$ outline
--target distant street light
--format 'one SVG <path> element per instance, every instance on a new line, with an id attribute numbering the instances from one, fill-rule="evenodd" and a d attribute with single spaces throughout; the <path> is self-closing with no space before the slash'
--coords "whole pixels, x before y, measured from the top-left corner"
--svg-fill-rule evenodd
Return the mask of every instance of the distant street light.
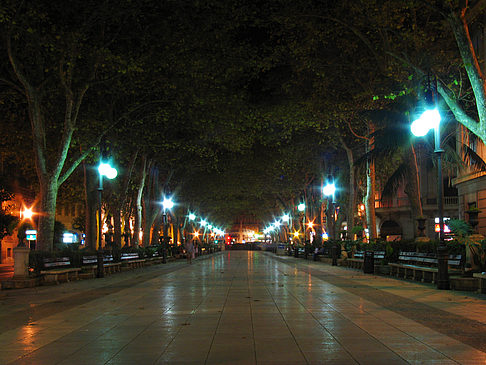
<path id="1" fill-rule="evenodd" d="M 306 237 L 305 218 L 305 212 L 306 206 L 304 202 L 303 202 L 298 205 L 298 211 L 302 213 L 302 218 L 301 225 L 303 233 L 304 254 L 304 257 L 306 260 L 307 256 L 307 250 Z M 296 248 L 294 254 L 295 257 L 298 257 L 298 248 Z"/>
<path id="2" fill-rule="evenodd" d="M 173 203 L 172 198 L 168 198 L 164 197 L 164 199 L 162 203 L 164 211 L 172 209 L 174 205 L 174 201 Z"/>
<path id="3" fill-rule="evenodd" d="M 331 206 L 333 219 L 334 219 L 335 211 L 335 197 L 336 187 L 334 183 L 335 182 L 328 182 L 323 188 L 323 194 L 326 196 L 330 197 L 331 201 L 330 206 Z M 337 258 L 338 254 L 337 250 L 338 250 L 337 242 L 334 237 L 332 238 L 334 238 L 332 248 L 331 246 L 332 260 L 332 266 L 337 266 Z M 335 231 L 335 227 L 333 227 L 333 232 Z M 335 225 L 335 222 L 330 223 Z"/>
<path id="4" fill-rule="evenodd" d="M 117 175 L 117 170 L 109 164 L 101 161 L 98 168 L 99 176 L 98 199 L 98 238 L 97 261 L 97 277 L 100 278 L 104 277 L 104 260 L 102 246 L 102 216 L 101 212 L 102 208 L 102 202 L 103 180 L 103 176 L 105 176 L 109 179 L 114 179 Z"/>
<path id="5" fill-rule="evenodd" d="M 163 232 L 162 253 L 162 263 L 166 264 L 167 254 L 167 247 L 168 229 L 167 210 L 169 210 L 173 208 L 174 207 L 174 203 L 172 199 L 172 197 L 164 197 L 163 202 L 162 200 L 163 214 Z"/>
<path id="6" fill-rule="evenodd" d="M 190 213 L 188 217 L 190 219 L 188 220 L 194 221 L 196 219 L 196 215 L 192 213 Z"/>

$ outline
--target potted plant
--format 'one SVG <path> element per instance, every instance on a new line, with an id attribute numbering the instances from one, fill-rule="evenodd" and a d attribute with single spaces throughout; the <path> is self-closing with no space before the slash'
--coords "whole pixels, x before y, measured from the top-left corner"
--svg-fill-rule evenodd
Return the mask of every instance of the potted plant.
<path id="1" fill-rule="evenodd" d="M 478 216 L 481 211 L 476 207 L 472 207 L 465 211 L 468 215 L 468 222 L 471 226 L 472 227 L 474 232 L 476 231 L 476 227 L 478 224 L 479 223 Z"/>
<path id="2" fill-rule="evenodd" d="M 418 226 L 417 225 L 418 231 L 418 237 L 424 237 L 425 235 L 425 225 L 426 219 L 425 217 L 420 215 L 416 218 Z"/>

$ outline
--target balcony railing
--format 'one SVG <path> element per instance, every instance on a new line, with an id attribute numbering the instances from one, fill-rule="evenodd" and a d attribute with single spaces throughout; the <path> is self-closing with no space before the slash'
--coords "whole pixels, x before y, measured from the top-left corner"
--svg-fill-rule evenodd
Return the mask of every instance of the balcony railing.
<path id="1" fill-rule="evenodd" d="M 379 200 L 375 200 L 375 208 L 394 208 L 409 207 L 410 205 L 409 201 L 407 197 L 399 197 L 401 198 L 385 199 Z M 458 196 L 445 196 L 444 199 L 444 206 L 453 206 L 458 204 Z M 427 198 L 423 200 L 423 205 L 437 205 L 437 198 Z"/>
<path id="2" fill-rule="evenodd" d="M 375 208 L 391 208 L 402 207 L 406 207 L 410 206 L 408 199 L 409 198 L 403 197 L 402 198 L 386 199 L 376 200 L 375 203 Z"/>

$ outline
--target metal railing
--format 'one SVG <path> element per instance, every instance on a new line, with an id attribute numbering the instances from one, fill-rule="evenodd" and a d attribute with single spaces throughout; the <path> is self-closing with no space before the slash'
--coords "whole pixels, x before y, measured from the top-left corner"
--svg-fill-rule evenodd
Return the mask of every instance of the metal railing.
<path id="1" fill-rule="evenodd" d="M 375 208 L 392 208 L 409 207 L 410 205 L 409 201 L 407 197 L 401 197 L 399 198 L 387 199 L 375 200 Z M 449 206 L 458 205 L 458 196 L 445 196 L 444 199 L 444 205 Z M 423 200 L 423 205 L 437 205 L 437 198 L 427 198 Z"/>

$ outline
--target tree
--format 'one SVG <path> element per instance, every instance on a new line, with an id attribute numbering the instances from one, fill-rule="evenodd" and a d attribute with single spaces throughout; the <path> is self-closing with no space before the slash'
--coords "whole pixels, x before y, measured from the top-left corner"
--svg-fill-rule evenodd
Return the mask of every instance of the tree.
<path id="1" fill-rule="evenodd" d="M 61 7 L 48 1 L 21 3 L 9 1 L 3 9 L 3 30 L 6 35 L 5 49 L 12 72 L 19 83 L 11 83 L 25 95 L 32 132 L 34 157 L 40 192 L 38 232 L 38 248 L 48 250 L 53 249 L 54 219 L 58 190 L 90 151 L 90 147 L 77 156 L 72 149 L 75 142 L 74 136 L 81 116 L 83 102 L 88 89 L 108 76 L 117 75 L 122 67 L 121 57 L 113 52 L 113 40 L 118 34 L 121 13 L 127 10 L 124 6 L 130 3 L 108 2 L 93 4 L 81 3 L 74 1 L 64 2 Z M 61 111 L 58 105 L 64 105 Z M 130 9 L 135 13 L 136 7 Z"/>
<path id="2" fill-rule="evenodd" d="M 14 229 L 18 222 L 18 218 L 10 213 L 11 208 L 8 203 L 8 202 L 14 198 L 14 194 L 10 192 L 5 188 L 4 184 L 1 184 L 0 187 L 0 253 L 2 252 L 1 247 L 4 237 L 12 234 Z M 1 253 L 0 255 L 0 264 L 1 262 Z"/>

